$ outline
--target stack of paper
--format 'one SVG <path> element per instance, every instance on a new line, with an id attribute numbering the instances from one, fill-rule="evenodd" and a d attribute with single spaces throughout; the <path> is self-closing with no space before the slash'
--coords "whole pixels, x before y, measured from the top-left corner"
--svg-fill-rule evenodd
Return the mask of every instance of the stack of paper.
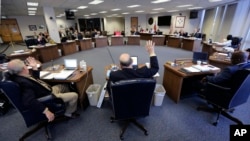
<path id="1" fill-rule="evenodd" d="M 190 73 L 195 72 L 202 72 L 200 70 L 193 67 L 185 67 L 180 69 L 182 70 L 182 71 Z"/>

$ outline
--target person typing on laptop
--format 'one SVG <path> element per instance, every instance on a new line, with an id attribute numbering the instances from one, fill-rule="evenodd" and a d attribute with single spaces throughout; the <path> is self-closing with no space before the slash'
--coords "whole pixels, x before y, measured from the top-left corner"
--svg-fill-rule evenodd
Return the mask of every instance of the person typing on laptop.
<path id="1" fill-rule="evenodd" d="M 114 82 L 122 80 L 137 78 L 153 78 L 154 75 L 158 72 L 159 68 L 157 56 L 156 56 L 154 48 L 155 43 L 150 40 L 146 42 L 145 48 L 149 55 L 150 59 L 150 68 L 149 68 L 146 66 L 140 67 L 136 69 L 133 69 L 132 65 L 133 63 L 133 61 L 128 53 L 123 53 L 121 54 L 119 59 L 120 63 L 120 69 L 115 71 L 111 71 L 109 76 L 108 87 L 107 85 L 108 91 L 109 92 L 110 92 L 109 88 L 110 82 Z"/>
<path id="2" fill-rule="evenodd" d="M 37 100 L 38 98 L 52 94 L 57 97 L 62 99 L 67 105 L 66 110 L 64 115 L 70 118 L 75 118 L 79 116 L 80 115 L 76 113 L 77 107 L 78 94 L 74 92 L 70 92 L 68 86 L 63 84 L 58 84 L 54 86 L 51 87 L 50 85 L 39 79 L 39 74 L 40 72 L 37 67 L 37 61 L 32 57 L 28 57 L 25 61 L 25 63 L 19 59 L 15 59 L 10 61 L 8 64 L 7 69 L 8 69 L 9 79 L 19 84 L 22 92 L 22 102 L 24 106 L 31 107 L 38 112 L 42 112 L 47 117 L 49 122 L 54 120 L 55 116 L 46 105 L 44 105 Z M 29 71 L 26 65 L 28 65 L 32 67 L 32 75 L 34 76 L 31 76 Z"/>

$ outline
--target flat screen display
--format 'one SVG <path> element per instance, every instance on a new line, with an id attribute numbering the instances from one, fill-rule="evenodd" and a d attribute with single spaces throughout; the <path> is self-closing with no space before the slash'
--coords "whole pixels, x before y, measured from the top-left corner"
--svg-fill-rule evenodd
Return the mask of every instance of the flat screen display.
<path id="1" fill-rule="evenodd" d="M 171 24 L 171 16 L 159 16 L 158 19 L 158 26 L 170 26 Z"/>

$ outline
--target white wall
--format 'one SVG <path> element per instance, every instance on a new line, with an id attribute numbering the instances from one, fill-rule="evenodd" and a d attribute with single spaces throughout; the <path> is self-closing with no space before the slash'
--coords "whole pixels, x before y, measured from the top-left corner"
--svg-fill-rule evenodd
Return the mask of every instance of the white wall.
<path id="1" fill-rule="evenodd" d="M 15 18 L 17 20 L 19 27 L 20 30 L 23 38 L 24 39 L 25 39 L 27 35 L 28 36 L 34 35 L 34 32 L 36 32 L 37 36 L 39 33 L 39 32 L 43 32 L 47 31 L 47 27 L 43 16 L 12 16 L 8 18 Z M 29 25 L 36 25 L 37 29 L 38 30 L 34 31 L 30 31 L 29 29 Z M 40 29 L 39 26 L 41 26 L 42 24 L 45 28 L 44 29 Z"/>
<path id="2" fill-rule="evenodd" d="M 122 17 L 106 17 L 108 18 L 104 18 L 104 28 L 106 32 L 107 30 L 107 34 L 109 34 L 109 35 L 114 33 L 114 31 L 124 31 L 125 29 L 125 19 Z"/>
<path id="3" fill-rule="evenodd" d="M 57 18 L 56 21 L 58 29 L 63 31 L 66 29 L 64 28 L 75 27 L 75 23 L 79 23 L 77 21 L 73 20 L 66 20 L 66 18 L 64 17 L 60 17 L 62 18 Z"/>
<path id="4" fill-rule="evenodd" d="M 138 17 L 138 26 L 145 27 L 146 27 L 146 21 L 147 23 L 146 15 L 126 15 L 125 18 L 125 35 L 130 35 L 131 33 L 130 34 L 131 28 L 131 17 Z"/>

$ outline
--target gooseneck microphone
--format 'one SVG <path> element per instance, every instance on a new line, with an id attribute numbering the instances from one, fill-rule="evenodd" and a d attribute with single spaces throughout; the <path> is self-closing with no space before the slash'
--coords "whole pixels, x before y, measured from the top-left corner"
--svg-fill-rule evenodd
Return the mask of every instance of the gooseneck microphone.
<path id="1" fill-rule="evenodd" d="M 111 58 L 113 65 L 111 68 L 112 71 L 116 71 L 118 68 L 115 64 L 115 62 L 112 55 L 111 54 L 110 49 L 109 51 L 109 47 L 107 47 L 107 48 L 109 55 Z"/>

